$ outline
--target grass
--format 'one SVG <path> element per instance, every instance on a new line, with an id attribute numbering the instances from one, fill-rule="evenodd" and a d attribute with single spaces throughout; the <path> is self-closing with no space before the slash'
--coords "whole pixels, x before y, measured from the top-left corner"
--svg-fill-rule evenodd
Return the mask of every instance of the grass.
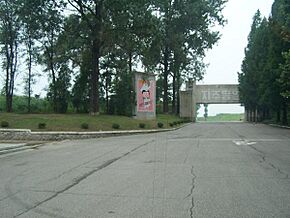
<path id="1" fill-rule="evenodd" d="M 139 120 L 128 117 L 122 116 L 101 115 L 97 116 L 91 116 L 87 114 L 28 114 L 6 113 L 0 113 L 0 123 L 3 119 L 9 123 L 9 128 L 20 129 L 30 129 L 33 131 L 108 131 L 113 130 L 112 125 L 115 123 L 120 125 L 119 130 L 125 130 L 140 129 L 139 124 L 141 122 L 145 124 L 145 129 L 158 129 L 158 122 L 164 123 L 164 128 L 170 128 L 168 124 L 176 121 L 180 121 L 180 118 L 172 115 L 158 115 L 156 120 Z M 38 127 L 39 123 L 45 123 L 46 125 L 45 129 L 39 129 Z M 90 128 L 87 130 L 82 128 L 81 125 L 86 122 Z"/>
<path id="2" fill-rule="evenodd" d="M 216 122 L 221 121 L 219 122 L 226 121 L 240 121 L 244 119 L 244 114 L 218 114 L 215 116 L 209 116 L 206 121 L 212 122 Z M 205 118 L 203 117 L 198 117 L 197 120 L 200 121 L 205 121 Z"/>

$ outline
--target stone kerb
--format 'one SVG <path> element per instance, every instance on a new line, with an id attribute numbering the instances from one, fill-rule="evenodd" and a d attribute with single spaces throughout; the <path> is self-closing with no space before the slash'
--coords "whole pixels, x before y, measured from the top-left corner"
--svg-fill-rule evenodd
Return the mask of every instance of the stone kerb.
<path id="1" fill-rule="evenodd" d="M 21 140 L 44 141 L 57 141 L 69 139 L 81 139 L 98 138 L 102 137 L 119 136 L 124 135 L 139 134 L 154 133 L 168 131 L 172 130 L 174 129 L 169 129 L 137 130 L 133 130 L 115 131 L 111 131 L 89 132 L 32 132 L 31 130 L 27 130 L 5 129 L 0 129 L 0 140 L 6 141 L 7 140 L 16 140 L 14 141 Z"/>

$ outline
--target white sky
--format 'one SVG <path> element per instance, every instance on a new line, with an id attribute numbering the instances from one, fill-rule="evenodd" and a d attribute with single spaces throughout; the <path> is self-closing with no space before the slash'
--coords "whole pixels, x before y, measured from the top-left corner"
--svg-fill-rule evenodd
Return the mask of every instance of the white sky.
<path id="1" fill-rule="evenodd" d="M 238 84 L 238 77 L 237 72 L 239 72 L 241 67 L 242 61 L 244 57 L 244 50 L 247 45 L 247 38 L 250 31 L 253 16 L 258 9 L 260 10 L 262 15 L 268 18 L 271 12 L 271 7 L 274 1 L 275 0 L 229 0 L 223 12 L 224 15 L 228 22 L 221 30 L 222 37 L 216 45 L 207 54 L 205 61 L 210 64 L 206 72 L 204 79 L 198 84 Z M 244 108 L 238 105 L 209 105 L 208 110 L 209 115 L 214 115 L 218 113 L 243 113 Z M 203 108 L 200 108 L 199 115 L 203 116 Z"/>

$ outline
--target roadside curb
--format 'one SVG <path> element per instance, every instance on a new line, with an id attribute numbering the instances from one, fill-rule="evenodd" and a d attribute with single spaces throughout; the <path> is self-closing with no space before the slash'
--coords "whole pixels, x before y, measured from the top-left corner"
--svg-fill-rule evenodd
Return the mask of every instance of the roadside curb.
<path id="1" fill-rule="evenodd" d="M 289 126 L 285 126 L 277 124 L 268 124 L 269 126 L 281 128 L 288 129 L 290 129 L 290 127 Z"/>
<path id="2" fill-rule="evenodd" d="M 12 141 L 10 140 L 19 141 L 26 141 L 30 140 L 35 141 L 58 141 L 70 139 L 80 139 L 99 138 L 106 137 L 121 136 L 137 134 L 143 134 L 158 133 L 162 132 L 175 131 L 190 124 L 186 124 L 176 127 L 177 128 L 163 129 L 138 130 L 130 130 L 112 131 L 108 131 L 86 132 L 67 132 L 63 131 L 55 132 L 33 132 L 28 129 L 0 129 L 0 140 L 5 141 Z"/>
<path id="3" fill-rule="evenodd" d="M 43 142 L 42 142 L 38 144 L 21 143 L 15 144 L 11 144 L 11 146 L 5 146 L 0 148 L 0 155 L 8 154 L 10 153 L 26 150 L 31 149 L 35 149 L 42 145 Z"/>

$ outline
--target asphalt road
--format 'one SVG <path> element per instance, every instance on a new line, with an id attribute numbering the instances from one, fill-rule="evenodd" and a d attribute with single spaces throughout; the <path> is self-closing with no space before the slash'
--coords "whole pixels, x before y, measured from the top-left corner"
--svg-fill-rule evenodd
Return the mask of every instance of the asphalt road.
<path id="1" fill-rule="evenodd" d="M 0 156 L 0 218 L 13 217 L 27 218 L 38 217 L 122 217 L 126 218 L 153 217 L 189 217 L 290 217 L 290 130 L 271 127 L 264 125 L 256 125 L 244 123 L 199 123 L 189 125 L 176 131 L 155 134 L 137 135 L 109 138 L 61 142 L 48 144 L 37 149 Z"/>

